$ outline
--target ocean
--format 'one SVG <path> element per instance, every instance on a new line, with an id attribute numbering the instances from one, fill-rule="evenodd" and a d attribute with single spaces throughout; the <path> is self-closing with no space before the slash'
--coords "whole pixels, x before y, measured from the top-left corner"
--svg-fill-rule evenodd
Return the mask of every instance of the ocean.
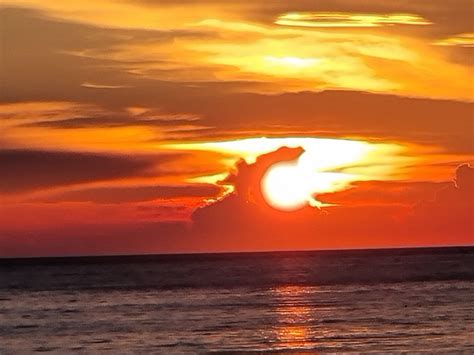
<path id="1" fill-rule="evenodd" d="M 11 354 L 38 352 L 67 353 L 188 353 L 214 351 L 268 351 L 289 350 L 311 352 L 409 352 L 474 353 L 474 247 L 440 248 L 212 254 L 179 255 L 85 257 L 34 259 L 0 259 L 0 354 Z"/>

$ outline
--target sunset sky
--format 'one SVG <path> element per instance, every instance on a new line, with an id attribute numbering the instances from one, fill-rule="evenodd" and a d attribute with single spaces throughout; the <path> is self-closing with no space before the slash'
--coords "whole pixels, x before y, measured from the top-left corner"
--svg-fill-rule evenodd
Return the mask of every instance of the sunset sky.
<path id="1" fill-rule="evenodd" d="M 474 194 L 473 59 L 474 37 L 473 5 L 471 0 L 400 0 L 386 1 L 330 0 L 260 1 L 186 0 L 3 0 L 0 9 L 0 256 L 28 256 L 396 247 L 474 244 L 473 208 Z"/>

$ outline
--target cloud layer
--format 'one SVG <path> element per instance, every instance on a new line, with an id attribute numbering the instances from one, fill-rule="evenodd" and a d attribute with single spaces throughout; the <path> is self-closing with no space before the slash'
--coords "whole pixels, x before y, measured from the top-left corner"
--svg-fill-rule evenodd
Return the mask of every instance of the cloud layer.
<path id="1" fill-rule="evenodd" d="M 110 180 L 134 176 L 146 175 L 148 170 L 152 168 L 161 161 L 168 161 L 171 157 L 157 157 L 153 159 L 145 158 L 121 156 L 111 156 L 95 154 L 68 152 L 60 152 L 25 150 L 0 150 L 0 164 L 2 171 L 0 178 L 0 193 L 10 194 L 32 190 L 97 181 Z"/>

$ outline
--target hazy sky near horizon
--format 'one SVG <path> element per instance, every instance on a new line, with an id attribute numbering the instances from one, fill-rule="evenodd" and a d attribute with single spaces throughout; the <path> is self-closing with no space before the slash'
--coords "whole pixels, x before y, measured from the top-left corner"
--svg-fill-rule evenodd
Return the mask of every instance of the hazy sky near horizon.
<path id="1" fill-rule="evenodd" d="M 0 8 L 0 256 L 183 252 L 473 244 L 473 1 L 355 1 L 4 0 Z M 282 161 L 298 161 L 296 174 L 277 176 L 275 183 L 266 179 L 269 168 Z M 311 194 L 308 203 L 312 205 L 286 212 L 274 207 L 299 194 Z M 283 176 L 294 182 L 282 189 L 278 178 Z"/>

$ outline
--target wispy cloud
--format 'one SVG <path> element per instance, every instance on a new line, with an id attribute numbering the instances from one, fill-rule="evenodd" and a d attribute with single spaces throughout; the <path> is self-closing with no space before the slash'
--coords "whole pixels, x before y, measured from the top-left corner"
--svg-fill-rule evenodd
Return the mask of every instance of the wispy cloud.
<path id="1" fill-rule="evenodd" d="M 175 17 L 176 25 L 148 29 L 145 21 L 141 29 L 71 22 L 62 12 L 58 13 L 45 6 L 44 13 L 15 10 L 5 11 L 5 29 L 10 34 L 5 41 L 6 62 L 3 80 L 8 86 L 5 91 L 11 96 L 25 96 L 27 92 L 17 88 L 41 86 L 43 94 L 50 98 L 68 96 L 68 101 L 94 90 L 98 100 L 108 100 L 110 106 L 128 100 L 130 105 L 143 104 L 143 100 L 152 101 L 184 95 L 195 89 L 210 95 L 220 92 L 239 91 L 266 93 L 294 92 L 303 90 L 344 89 L 434 97 L 463 99 L 470 98 L 472 91 L 468 83 L 455 79 L 469 75 L 469 67 L 450 63 L 437 47 L 420 38 L 381 31 L 377 27 L 399 24 L 427 24 L 429 20 L 417 15 L 390 13 L 386 15 L 330 12 L 317 15 L 311 12 L 290 13 L 280 16 L 280 20 L 297 19 L 318 23 L 335 17 L 347 28 L 336 31 L 329 28 L 315 28 L 271 25 L 245 18 L 232 19 L 209 12 L 189 19 Z M 347 27 L 347 23 L 368 26 L 367 30 L 361 31 Z M 44 54 L 32 63 L 28 58 L 40 51 Z M 123 96 L 117 101 L 111 96 L 112 92 Z M 430 80 L 420 80 L 420 76 L 429 75 Z M 49 77 L 57 78 L 53 84 Z M 327 19 L 316 21 L 319 16 Z"/>
<path id="2" fill-rule="evenodd" d="M 102 84 L 87 82 L 83 82 L 85 83 L 81 84 L 81 87 L 97 89 L 116 89 L 129 88 L 133 86 L 128 85 L 114 85 Z"/>
<path id="3" fill-rule="evenodd" d="M 442 39 L 433 43 L 436 45 L 445 46 L 454 46 L 461 47 L 470 48 L 474 47 L 474 33 L 462 33 L 453 36 Z"/>
<path id="4" fill-rule="evenodd" d="M 333 12 L 291 12 L 279 16 L 275 22 L 276 24 L 286 26 L 313 27 L 375 27 L 395 25 L 431 25 L 431 22 L 416 14 L 399 13 L 387 14 L 365 13 Z"/>

